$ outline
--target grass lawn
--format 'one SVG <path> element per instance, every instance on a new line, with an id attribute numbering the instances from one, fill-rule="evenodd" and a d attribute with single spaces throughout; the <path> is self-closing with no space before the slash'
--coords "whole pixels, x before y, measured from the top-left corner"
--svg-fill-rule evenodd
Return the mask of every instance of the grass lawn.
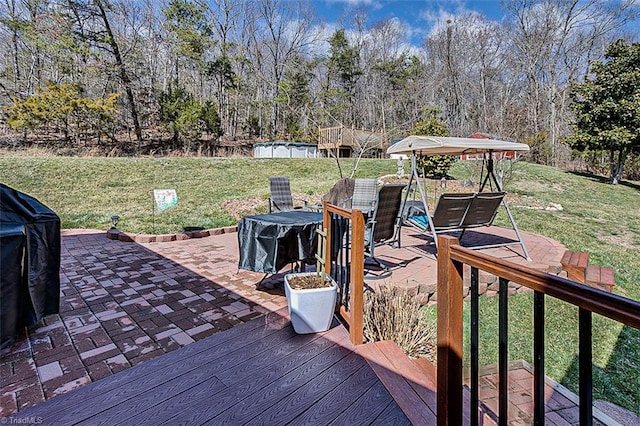
<path id="1" fill-rule="evenodd" d="M 310 194 L 327 192 L 340 175 L 334 161 L 328 160 L 310 161 L 306 160 L 250 159 L 142 158 L 67 158 L 53 157 L 9 158 L 0 158 L 0 181 L 10 186 L 34 196 L 59 214 L 64 229 L 79 228 L 108 229 L 111 225 L 110 217 L 117 213 L 121 218 L 118 229 L 136 233 L 165 233 L 182 231 L 183 227 L 192 226 L 211 228 L 234 224 L 238 221 L 222 207 L 225 201 L 245 204 L 247 212 L 266 211 L 269 192 L 268 177 L 276 175 L 289 176 L 293 192 Z M 179 206 L 160 213 L 154 210 L 152 189 L 177 189 Z M 366 161 L 358 171 L 359 176 L 373 176 L 391 173 L 395 170 L 395 163 L 388 161 Z M 352 161 L 343 161 L 345 170 L 349 171 Z"/>
<path id="2" fill-rule="evenodd" d="M 223 207 L 231 202 L 244 214 L 267 211 L 268 176 L 290 176 L 293 192 L 316 197 L 326 192 L 340 176 L 335 161 L 327 159 L 248 159 L 164 158 L 96 158 L 26 157 L 4 152 L 0 160 L 0 181 L 37 198 L 60 214 L 63 228 L 108 229 L 113 213 L 122 216 L 119 229 L 139 233 L 164 233 L 180 231 L 187 226 L 210 228 L 235 224 L 238 220 Z M 544 235 L 559 241 L 569 249 L 589 252 L 591 263 L 613 267 L 616 272 L 616 292 L 640 301 L 640 182 L 625 182 L 616 186 L 608 185 L 605 179 L 532 164 L 518 163 L 505 186 L 511 198 L 510 206 L 520 229 Z M 594 320 L 594 398 L 608 400 L 640 414 L 640 333 L 596 316 Z M 547 374 L 572 389 L 577 389 L 577 309 L 547 298 Z M 510 298 L 510 358 L 532 360 L 532 296 L 524 295 Z M 497 363 L 497 299 L 483 298 L 481 309 L 482 340 L 481 353 L 483 365 Z M 396 160 L 362 160 L 355 177 L 371 177 L 396 173 Z M 152 189 L 177 189 L 179 206 L 161 213 L 154 212 Z M 458 179 L 479 178 L 471 174 L 473 167 L 467 163 L 457 163 L 450 175 Z M 348 176 L 353 166 L 352 160 L 341 160 L 342 168 Z M 543 210 L 551 203 L 562 204 L 563 211 Z M 505 214 L 498 216 L 498 224 L 507 224 Z"/>

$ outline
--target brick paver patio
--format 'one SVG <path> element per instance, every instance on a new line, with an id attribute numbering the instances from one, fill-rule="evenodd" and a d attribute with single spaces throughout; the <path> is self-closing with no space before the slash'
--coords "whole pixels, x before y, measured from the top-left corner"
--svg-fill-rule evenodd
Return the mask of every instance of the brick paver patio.
<path id="1" fill-rule="evenodd" d="M 22 409 L 115 373 L 286 305 L 286 300 L 280 287 L 269 288 L 283 276 L 277 275 L 264 281 L 265 286 L 257 287 L 264 274 L 238 270 L 238 246 L 236 232 L 189 240 L 139 244 L 108 239 L 103 231 L 65 230 L 62 234 L 61 297 L 61 315 L 52 315 L 19 336 L 14 346 L 2 350 L 0 364 L 0 417 L 14 413 Z M 435 288 L 436 271 L 434 251 L 425 245 L 425 236 L 412 229 L 404 229 L 402 250 L 385 247 L 376 248 L 376 255 L 395 269 L 390 281 L 418 291 L 428 300 Z M 545 270 L 557 271 L 564 247 L 555 241 L 533 234 L 523 233 L 533 262 L 526 262 L 515 247 L 488 250 L 493 254 Z M 500 238 L 506 230 L 493 227 L 487 231 Z M 467 238 L 488 238 L 484 234 L 468 232 Z M 491 291 L 491 283 L 487 282 L 487 291 Z"/>
<path id="2" fill-rule="evenodd" d="M 112 374 L 268 312 L 287 305 L 281 290 L 256 290 L 256 284 L 264 275 L 237 270 L 237 246 L 235 233 L 172 243 L 137 244 L 110 240 L 100 231 L 73 230 L 62 232 L 61 297 L 60 315 L 51 315 L 19 337 L 13 346 L 2 351 L 0 365 L 0 416 L 5 416 L 18 410 Z"/>

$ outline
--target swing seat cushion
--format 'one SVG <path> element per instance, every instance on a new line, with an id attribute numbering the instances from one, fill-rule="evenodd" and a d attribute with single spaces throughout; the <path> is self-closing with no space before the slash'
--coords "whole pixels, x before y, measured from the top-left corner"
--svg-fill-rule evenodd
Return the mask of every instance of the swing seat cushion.
<path id="1" fill-rule="evenodd" d="M 413 216 L 425 215 L 426 213 L 423 203 L 420 201 L 413 200 L 409 200 L 405 202 L 402 217 L 403 220 L 406 220 Z"/>
<path id="2" fill-rule="evenodd" d="M 405 202 L 402 217 L 402 222 L 408 222 L 417 227 L 423 230 L 427 229 L 430 218 L 426 212 L 422 201 L 410 200 Z"/>
<path id="3" fill-rule="evenodd" d="M 430 219 L 428 215 L 424 214 L 422 215 L 414 215 L 410 216 L 408 220 L 413 224 L 419 228 L 422 229 L 427 229 L 428 225 Z"/>
<path id="4" fill-rule="evenodd" d="M 434 229 L 438 231 L 444 230 L 465 229 L 482 226 L 490 226 L 495 218 L 497 210 L 505 196 L 505 192 L 490 192 L 488 193 L 460 193 L 442 194 L 438 201 L 432 218 Z"/>

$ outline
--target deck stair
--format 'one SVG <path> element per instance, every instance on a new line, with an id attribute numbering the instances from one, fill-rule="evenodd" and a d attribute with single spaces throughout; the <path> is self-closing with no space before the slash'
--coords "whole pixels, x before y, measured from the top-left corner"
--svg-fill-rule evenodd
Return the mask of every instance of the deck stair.
<path id="1" fill-rule="evenodd" d="M 357 346 L 356 350 L 367 362 L 400 408 L 413 425 L 436 425 L 437 399 L 437 367 L 426 359 L 420 358 L 412 360 L 402 352 L 394 341 L 380 341 Z M 523 360 L 509 362 L 509 412 L 510 424 L 517 425 L 531 424 L 533 418 L 531 412 L 533 368 Z M 577 416 L 579 401 L 578 396 L 545 375 L 545 389 L 547 409 L 546 420 L 554 424 L 568 424 L 569 420 Z M 496 387 L 497 381 L 497 365 L 482 367 L 480 373 L 481 396 L 482 402 L 478 408 L 480 421 L 484 425 L 496 425 L 498 412 Z M 602 410 L 594 407 L 594 416 L 599 424 L 621 425 Z M 463 394 L 464 407 L 463 424 L 467 425 L 471 422 L 468 415 L 470 399 L 469 383 L 465 383 Z"/>

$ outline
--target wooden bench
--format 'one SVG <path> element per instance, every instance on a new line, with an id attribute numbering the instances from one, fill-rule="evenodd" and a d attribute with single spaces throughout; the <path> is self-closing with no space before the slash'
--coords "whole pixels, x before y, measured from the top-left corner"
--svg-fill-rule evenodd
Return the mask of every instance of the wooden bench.
<path id="1" fill-rule="evenodd" d="M 582 283 L 585 283 L 586 273 L 586 269 L 588 265 L 588 253 L 580 252 L 575 252 L 566 250 L 561 260 L 562 269 L 567 272 L 568 279 Z"/>
<path id="2" fill-rule="evenodd" d="M 567 272 L 567 278 L 612 293 L 615 285 L 615 278 L 613 268 L 609 267 L 593 265 L 588 264 L 589 257 L 588 253 L 580 252 L 575 252 L 566 250 L 561 260 L 562 269 Z"/>
<path id="3" fill-rule="evenodd" d="M 615 284 L 614 270 L 610 267 L 599 266 L 593 265 L 589 265 L 586 270 L 585 284 L 598 288 L 611 293 Z"/>

